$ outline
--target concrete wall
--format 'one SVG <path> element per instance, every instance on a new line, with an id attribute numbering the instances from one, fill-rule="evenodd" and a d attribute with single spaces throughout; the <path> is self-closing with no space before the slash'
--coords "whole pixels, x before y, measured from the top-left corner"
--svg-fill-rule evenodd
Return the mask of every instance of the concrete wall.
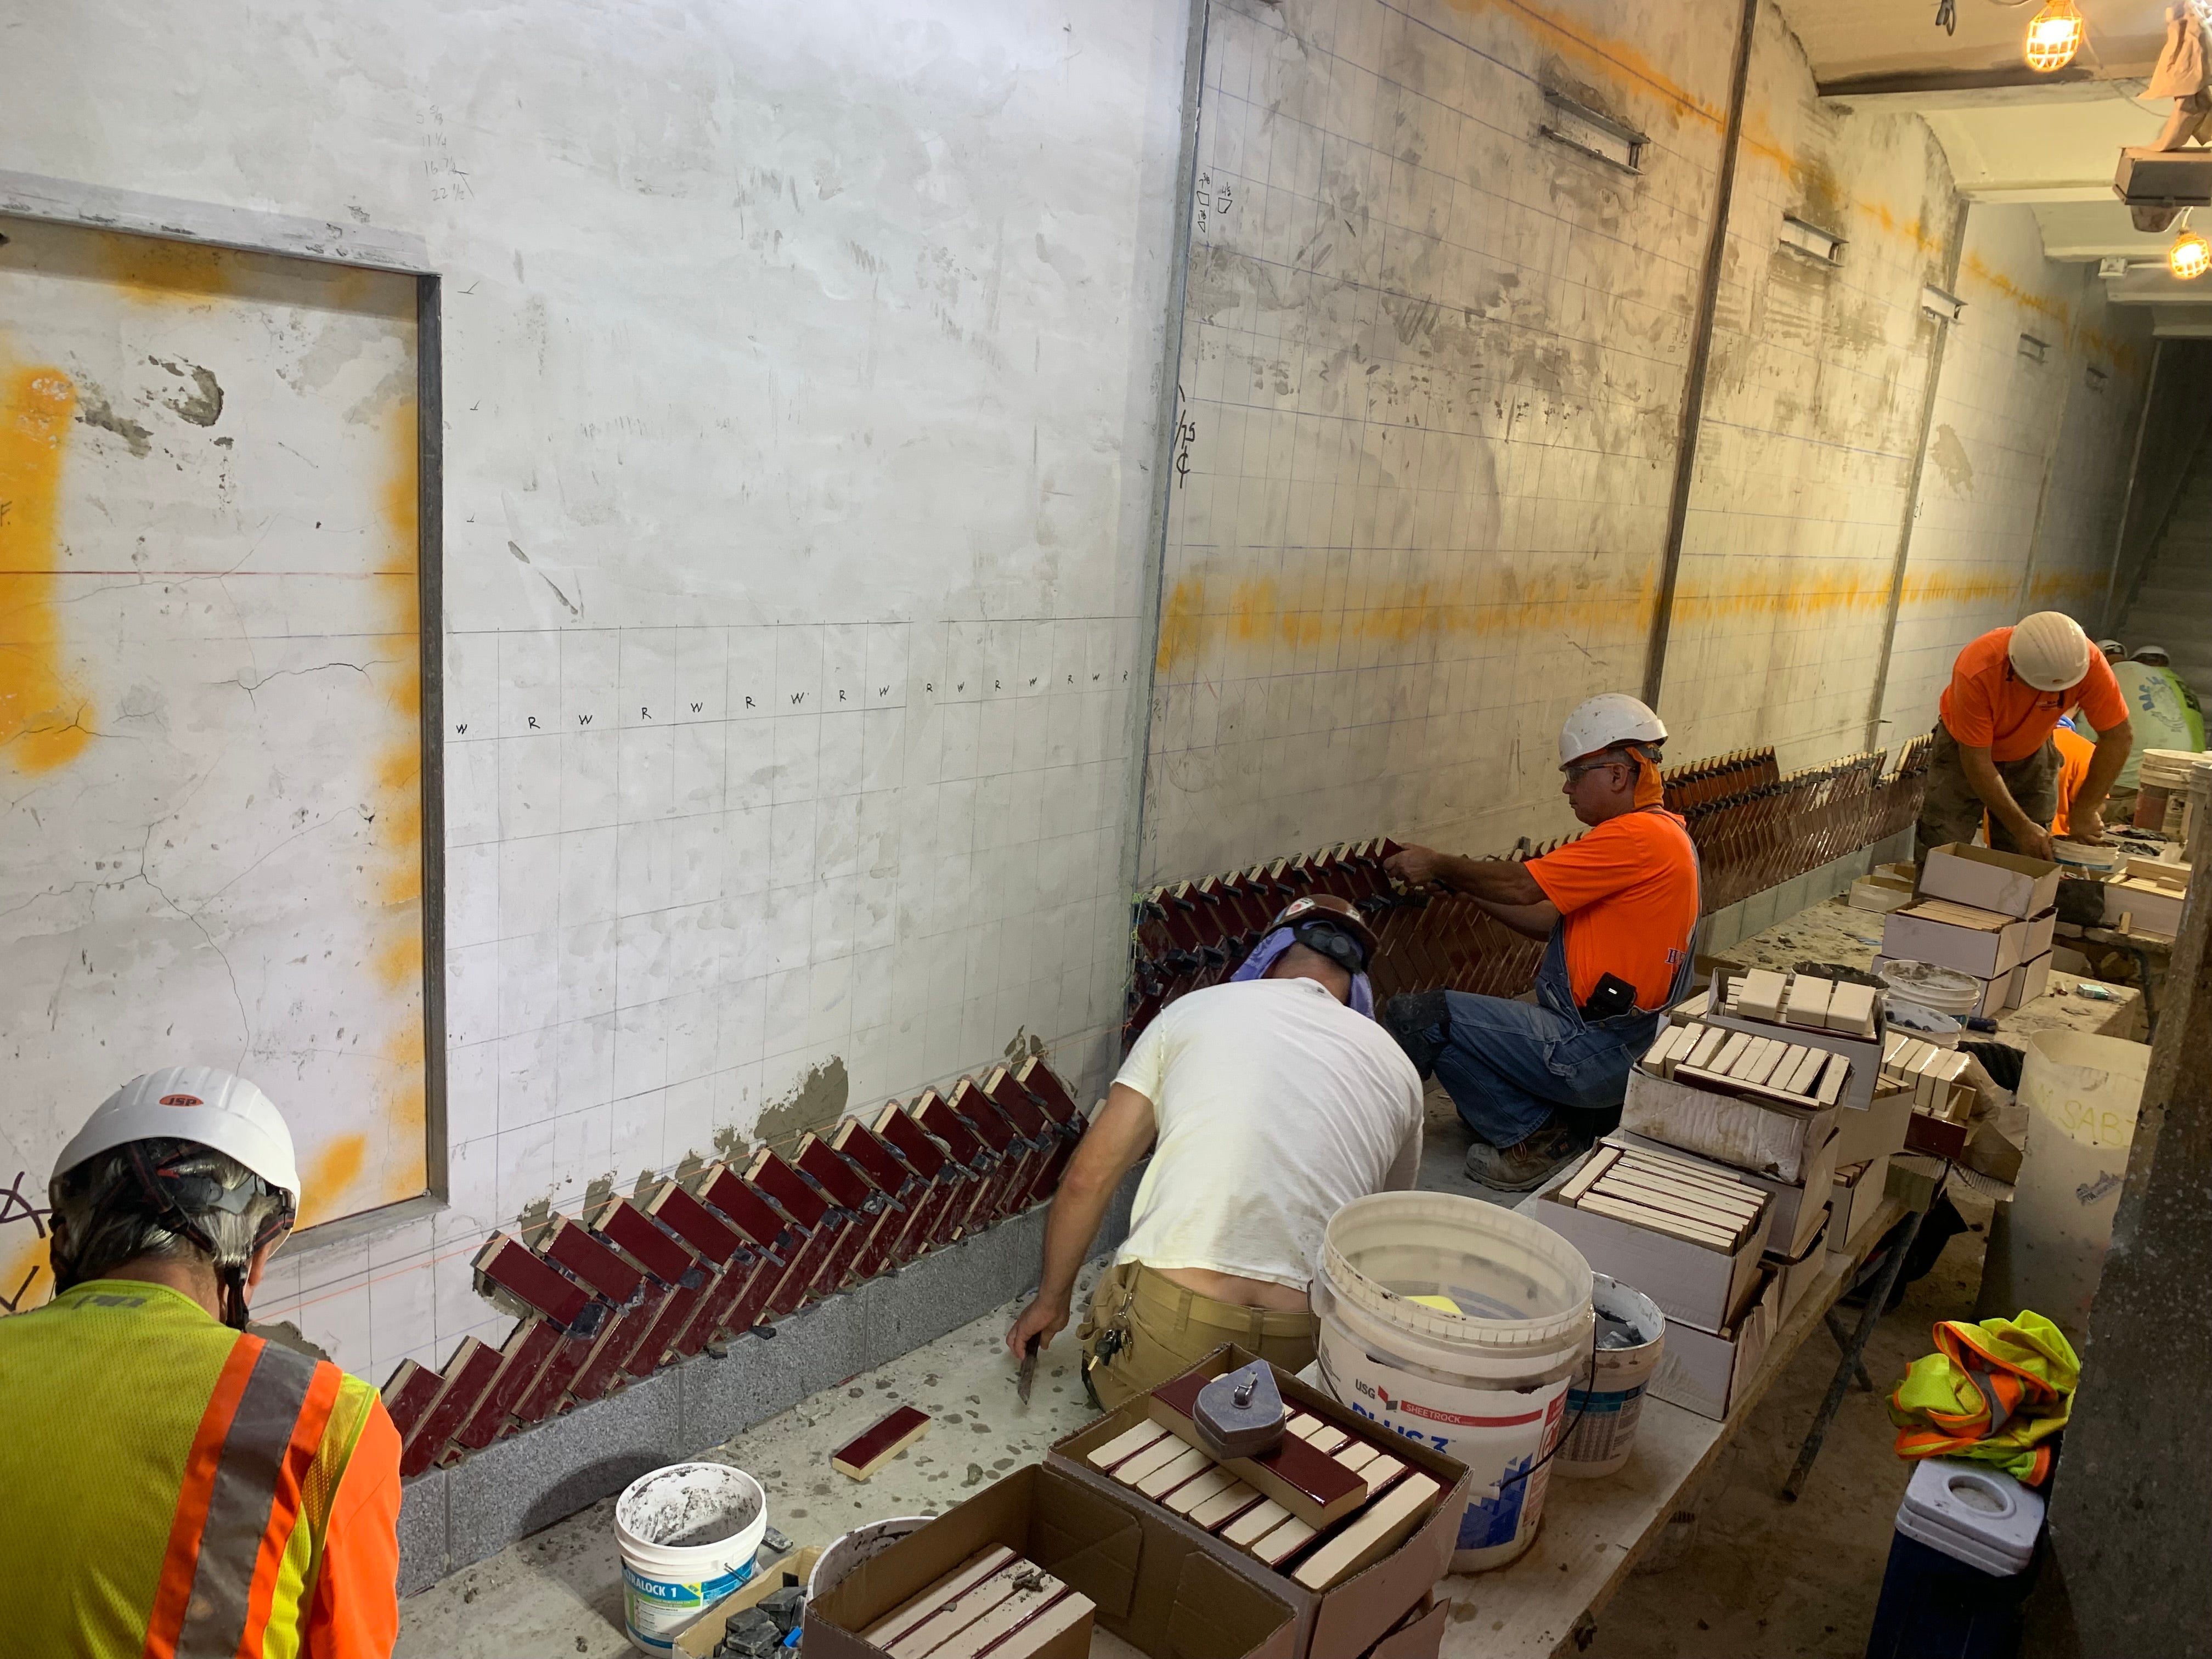
<path id="1" fill-rule="evenodd" d="M 1692 319 L 1721 143 L 1735 8 L 1726 0 L 1628 9 L 1579 0 L 1553 9 L 1373 0 L 1217 0 L 1211 12 L 1199 143 L 1205 197 L 1194 216 L 1181 380 L 1184 428 L 1170 508 L 1140 868 L 1152 878 L 1187 876 L 1378 832 L 1476 847 L 1569 828 L 1552 770 L 1559 716 L 1591 691 L 1640 685 L 1667 517 Z M 1549 87 L 1650 136 L 1636 176 L 1540 136 Z"/>
<path id="2" fill-rule="evenodd" d="M 2106 307 L 2093 266 L 2045 261 L 2032 210 L 2023 206 L 1982 204 L 1970 211 L 1958 289 L 1967 307 L 1945 347 L 1882 709 L 1881 742 L 1894 746 L 1931 727 L 1958 649 L 1978 634 L 2038 608 L 2064 609 L 2094 629 L 2098 621 L 2151 353 L 2144 307 Z M 2039 361 L 2022 337 L 2044 343 Z"/>
<path id="3" fill-rule="evenodd" d="M 1762 6 L 1748 74 L 1743 131 L 1660 707 L 1682 757 L 1771 743 L 1786 767 L 1807 764 L 1865 747 L 1900 538 L 1904 533 L 1940 324 L 1921 308 L 1923 285 L 1944 283 L 1956 217 L 1948 164 L 1925 124 L 1914 116 L 1865 113 L 1819 100 L 1802 51 L 1774 9 Z M 1780 240 L 1786 215 L 1845 239 L 1840 263 L 1831 264 Z"/>
<path id="4" fill-rule="evenodd" d="M 402 1229 L 287 1256 L 257 1305 L 379 1381 L 404 1356 L 436 1364 L 471 1329 L 495 1340 L 508 1323 L 470 1290 L 469 1253 L 534 1204 L 577 1208 L 586 1192 L 984 1065 L 1019 1034 L 1044 1041 L 1060 1068 L 1095 1085 L 1122 987 L 1128 749 L 1137 695 L 1188 13 L 1179 0 L 1086 6 L 1060 0 L 640 5 L 545 0 L 506 8 L 88 2 L 9 9 L 0 168 L 420 233 L 444 279 L 450 1206 Z M 276 1091 L 289 1111 L 343 1116 L 349 1103 Z M 113 1057 L 118 1075 L 191 1055 L 183 1047 Z"/>

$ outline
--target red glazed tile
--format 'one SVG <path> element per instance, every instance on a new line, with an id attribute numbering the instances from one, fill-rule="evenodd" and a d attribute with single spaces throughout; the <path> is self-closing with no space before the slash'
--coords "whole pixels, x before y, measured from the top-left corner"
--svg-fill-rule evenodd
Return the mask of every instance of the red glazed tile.
<path id="1" fill-rule="evenodd" d="M 526 1394 L 562 1340 L 560 1331 L 547 1321 L 532 1319 L 519 1325 L 501 1350 L 501 1363 L 489 1389 L 453 1437 L 456 1444 L 468 1450 L 481 1450 L 511 1426 L 516 1404 Z"/>
<path id="2" fill-rule="evenodd" d="M 401 1460 L 402 1475 L 411 1475 L 431 1467 L 445 1449 L 447 1442 L 469 1415 L 492 1382 L 502 1361 L 500 1352 L 467 1336 L 445 1369 L 446 1383 L 403 1448 Z"/>
<path id="3" fill-rule="evenodd" d="M 648 1203 L 646 1212 L 715 1265 L 726 1264 L 741 1247 L 742 1241 L 738 1232 L 713 1213 L 678 1182 L 667 1182 Z"/>
<path id="4" fill-rule="evenodd" d="M 927 1429 L 932 1418 L 911 1406 L 900 1406 L 831 1455 L 834 1468 L 856 1480 L 865 1480 Z"/>
<path id="5" fill-rule="evenodd" d="M 665 1284 L 675 1285 L 694 1263 L 691 1251 L 654 1223 L 626 1198 L 613 1203 L 599 1218 L 594 1231 L 635 1267 L 651 1273 Z"/>
<path id="6" fill-rule="evenodd" d="M 645 1277 L 578 1223 L 562 1216 L 539 1246 L 539 1253 L 617 1307 L 625 1304 L 638 1292 Z"/>
<path id="7" fill-rule="evenodd" d="M 381 1395 L 387 1411 L 403 1443 L 406 1441 L 445 1384 L 439 1371 L 408 1360 L 403 1361 L 385 1386 Z"/>
<path id="8" fill-rule="evenodd" d="M 475 1273 L 529 1305 L 564 1329 L 574 1325 L 592 1301 L 589 1294 L 511 1236 L 495 1233 L 478 1251 L 471 1264 Z"/>

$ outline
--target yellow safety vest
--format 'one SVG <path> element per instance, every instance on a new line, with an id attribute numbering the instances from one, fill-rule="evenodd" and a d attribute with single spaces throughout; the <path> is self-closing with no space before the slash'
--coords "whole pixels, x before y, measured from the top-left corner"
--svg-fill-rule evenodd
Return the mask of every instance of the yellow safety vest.
<path id="1" fill-rule="evenodd" d="M 304 1609 L 313 1589 L 333 1498 L 378 1396 L 368 1384 L 332 1365 L 226 1328 L 181 1292 L 148 1282 L 101 1279 L 78 1285 L 39 1310 L 0 1320 L 0 1659 L 292 1659 L 300 1652 Z"/>

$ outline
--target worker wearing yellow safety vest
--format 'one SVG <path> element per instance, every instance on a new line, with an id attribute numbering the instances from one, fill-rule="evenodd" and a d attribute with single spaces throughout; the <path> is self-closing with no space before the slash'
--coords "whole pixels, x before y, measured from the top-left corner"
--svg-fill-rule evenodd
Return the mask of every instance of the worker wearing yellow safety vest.
<path id="1" fill-rule="evenodd" d="M 0 1325 L 0 1653 L 103 1659 L 386 1659 L 397 1636 L 398 1437 L 374 1389 L 336 1367 L 246 1333 L 248 1298 L 295 1218 L 301 1192 L 289 1131 L 272 1103 L 252 1083 L 210 1067 L 183 1066 L 138 1077 L 100 1106 L 61 1155 L 49 1189 L 56 1297 Z"/>

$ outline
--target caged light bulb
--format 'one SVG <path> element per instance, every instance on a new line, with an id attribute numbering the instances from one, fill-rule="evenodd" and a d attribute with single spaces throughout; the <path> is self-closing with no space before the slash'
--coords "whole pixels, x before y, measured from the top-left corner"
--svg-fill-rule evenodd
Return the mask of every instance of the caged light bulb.
<path id="1" fill-rule="evenodd" d="M 2026 38 L 2025 56 L 2030 68 L 2039 72 L 2052 72 L 2070 64 L 2085 38 L 2085 23 L 2071 0 L 2049 0 L 2030 23 Z"/>

